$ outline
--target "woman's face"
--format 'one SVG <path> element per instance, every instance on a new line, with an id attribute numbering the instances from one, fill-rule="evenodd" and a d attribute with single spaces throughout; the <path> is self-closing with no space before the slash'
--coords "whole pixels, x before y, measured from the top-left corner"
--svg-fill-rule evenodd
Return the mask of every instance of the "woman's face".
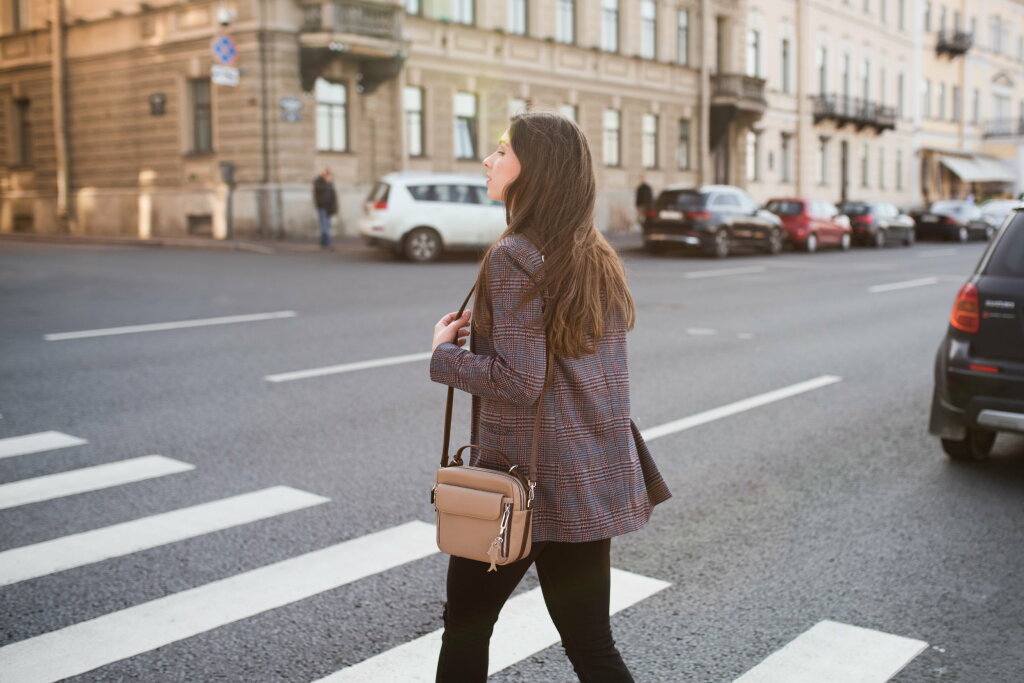
<path id="1" fill-rule="evenodd" d="M 498 201 L 504 201 L 505 190 L 518 176 L 521 168 L 519 161 L 512 149 L 508 129 L 500 138 L 497 149 L 482 162 L 486 169 L 487 183 L 487 194 L 489 198 Z"/>

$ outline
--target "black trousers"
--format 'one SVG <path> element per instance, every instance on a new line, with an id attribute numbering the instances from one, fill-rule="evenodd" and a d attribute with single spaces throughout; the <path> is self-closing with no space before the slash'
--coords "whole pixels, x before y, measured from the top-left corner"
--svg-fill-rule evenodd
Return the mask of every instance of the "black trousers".
<path id="1" fill-rule="evenodd" d="M 531 564 L 535 562 L 545 603 L 561 638 L 563 646 L 580 681 L 587 683 L 616 683 L 634 681 L 612 640 L 609 618 L 610 564 L 610 539 L 584 543 L 535 543 L 530 556 L 518 562 L 499 567 L 497 572 L 487 572 L 488 564 L 456 557 L 450 559 L 447 581 L 447 600 L 444 613 L 444 630 L 436 677 L 437 683 L 470 683 L 487 681 L 489 640 L 501 609 Z"/>

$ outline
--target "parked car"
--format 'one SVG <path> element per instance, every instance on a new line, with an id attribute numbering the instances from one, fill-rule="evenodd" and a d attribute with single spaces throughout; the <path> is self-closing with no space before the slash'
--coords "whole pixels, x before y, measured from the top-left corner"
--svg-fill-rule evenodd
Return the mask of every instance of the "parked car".
<path id="1" fill-rule="evenodd" d="M 503 203 L 488 198 L 485 175 L 402 172 L 387 174 L 378 181 L 368 195 L 359 224 L 359 232 L 369 244 L 392 249 L 410 261 L 425 262 L 436 260 L 445 250 L 484 248 L 494 242 L 506 227 L 505 210 Z"/>
<path id="2" fill-rule="evenodd" d="M 982 212 L 983 216 L 994 228 L 998 229 L 1004 221 L 1017 207 L 1024 207 L 1024 202 L 1013 199 L 989 199 L 978 206 Z"/>
<path id="3" fill-rule="evenodd" d="M 670 245 L 701 251 L 721 259 L 737 249 L 751 248 L 774 254 L 783 250 L 784 234 L 779 218 L 761 209 L 747 193 L 737 187 L 725 185 L 706 185 L 696 188 L 670 186 L 660 193 L 653 208 L 648 211 L 643 227 L 644 242 L 648 251 L 659 252 Z"/>
<path id="4" fill-rule="evenodd" d="M 770 200 L 764 208 L 779 217 L 786 234 L 786 241 L 796 248 L 812 253 L 822 246 L 837 246 L 843 250 L 849 249 L 852 237 L 850 220 L 838 210 L 836 206 L 830 202 L 817 199 L 795 198 L 778 198 Z"/>
<path id="5" fill-rule="evenodd" d="M 930 238 L 964 242 L 972 238 L 990 239 L 996 230 L 983 216 L 980 208 L 969 200 L 944 200 L 934 202 L 915 220 L 915 232 L 918 239 Z"/>
<path id="6" fill-rule="evenodd" d="M 848 201 L 840 205 L 839 210 L 851 219 L 853 243 L 879 248 L 892 244 L 913 245 L 915 240 L 914 219 L 903 213 L 893 204 L 885 202 Z"/>
<path id="7" fill-rule="evenodd" d="M 1024 433 L 1024 209 L 1017 209 L 991 242 L 968 281 L 961 287 L 954 303 L 947 332 L 939 347 L 935 362 L 935 380 L 929 427 L 931 433 L 940 437 L 943 449 L 953 459 L 980 459 L 988 456 L 998 432 Z"/>

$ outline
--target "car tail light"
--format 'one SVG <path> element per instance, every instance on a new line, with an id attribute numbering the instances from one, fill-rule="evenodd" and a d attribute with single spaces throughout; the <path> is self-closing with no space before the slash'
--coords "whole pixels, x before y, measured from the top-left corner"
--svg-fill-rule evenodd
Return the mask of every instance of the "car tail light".
<path id="1" fill-rule="evenodd" d="M 874 223 L 874 217 L 871 215 L 863 215 L 855 218 L 853 222 L 856 224 L 865 225 L 870 225 Z"/>
<path id="2" fill-rule="evenodd" d="M 944 218 L 944 222 L 948 225 L 956 225 L 957 223 L 956 219 L 952 216 L 948 216 Z"/>
<path id="3" fill-rule="evenodd" d="M 957 295 L 950 317 L 950 324 L 957 329 L 972 334 L 977 333 L 980 327 L 979 308 L 979 300 L 977 287 L 972 283 L 968 282 L 961 287 Z"/>
<path id="4" fill-rule="evenodd" d="M 684 213 L 686 218 L 692 220 L 707 220 L 711 218 L 711 213 L 707 211 L 689 211 Z"/>
<path id="5" fill-rule="evenodd" d="M 651 208 L 653 209 L 647 209 L 646 212 L 646 217 L 649 218 L 656 218 L 658 215 L 658 211 L 659 210 Z"/>
<path id="6" fill-rule="evenodd" d="M 388 208 L 388 204 L 386 200 L 374 202 L 373 207 L 376 210 L 385 210 Z"/>
<path id="7" fill-rule="evenodd" d="M 997 373 L 1000 371 L 998 367 L 992 366 L 983 365 L 975 364 L 969 364 L 968 367 L 969 370 L 990 373 Z"/>

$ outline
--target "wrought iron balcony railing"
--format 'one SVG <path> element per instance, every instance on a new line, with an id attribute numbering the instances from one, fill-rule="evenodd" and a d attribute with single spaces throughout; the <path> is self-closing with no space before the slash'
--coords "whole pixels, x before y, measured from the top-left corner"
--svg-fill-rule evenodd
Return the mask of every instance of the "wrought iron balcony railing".
<path id="1" fill-rule="evenodd" d="M 985 122 L 983 133 L 983 137 L 1015 137 L 1020 136 L 1024 137 L 1024 118 L 1018 119 L 1007 118 L 1005 119 L 995 119 Z"/>
<path id="2" fill-rule="evenodd" d="M 814 98 L 814 123 L 826 120 L 834 120 L 839 127 L 846 124 L 852 124 L 859 130 L 866 127 L 873 127 L 879 132 L 888 129 L 895 129 L 897 116 L 894 107 L 885 106 L 869 100 L 832 94 L 834 95 L 819 95 Z"/>
<path id="3" fill-rule="evenodd" d="M 973 45 L 973 34 L 965 31 L 956 30 L 951 32 L 939 31 L 936 47 L 937 54 L 947 54 L 951 56 L 959 56 L 968 52 Z"/>
<path id="4" fill-rule="evenodd" d="M 401 40 L 399 18 L 401 8 L 369 2 L 362 2 L 358 0 L 322 0 L 304 5 L 303 32 L 321 32 L 344 33 L 396 41 Z"/>

